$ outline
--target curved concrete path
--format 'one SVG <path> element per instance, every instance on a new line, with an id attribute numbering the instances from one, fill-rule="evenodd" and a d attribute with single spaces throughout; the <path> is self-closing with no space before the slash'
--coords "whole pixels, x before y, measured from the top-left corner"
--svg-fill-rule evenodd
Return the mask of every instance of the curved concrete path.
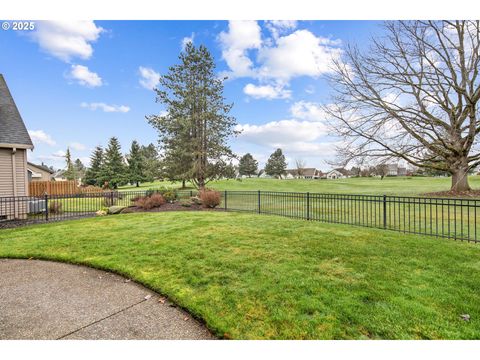
<path id="1" fill-rule="evenodd" d="M 114 274 L 85 267 L 53 262 L 34 260 L 20 260 L 0 259 L 0 339 L 214 339 L 206 328 L 188 314 L 157 294 L 133 282 Z"/>

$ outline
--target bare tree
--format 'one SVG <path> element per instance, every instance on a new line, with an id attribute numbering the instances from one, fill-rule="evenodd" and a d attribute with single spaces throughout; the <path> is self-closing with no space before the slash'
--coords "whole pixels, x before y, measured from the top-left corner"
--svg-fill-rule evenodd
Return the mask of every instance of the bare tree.
<path id="1" fill-rule="evenodd" d="M 388 175 L 388 165 L 384 163 L 379 163 L 375 168 L 375 173 L 382 178 L 381 179 L 382 181 L 384 177 Z"/>
<path id="2" fill-rule="evenodd" d="M 480 128 L 478 103 L 480 98 L 480 81 L 478 77 L 480 57 L 479 51 L 480 45 L 479 21 L 396 21 L 385 23 L 386 35 L 381 38 L 373 39 L 369 51 L 361 52 L 356 46 L 347 46 L 343 59 L 335 61 L 334 73 L 331 77 L 334 92 L 332 104 L 325 107 L 335 129 L 344 139 L 345 143 L 339 151 L 345 162 L 360 157 L 385 161 L 389 158 L 402 159 L 417 167 L 445 171 L 452 175 L 451 191 L 465 191 L 470 189 L 467 176 L 468 170 L 480 164 L 480 151 L 477 138 Z"/>
<path id="3" fill-rule="evenodd" d="M 296 169 L 297 174 L 300 178 L 300 176 L 304 176 L 305 172 L 305 168 L 306 164 L 304 160 L 300 159 L 295 159 Z"/>

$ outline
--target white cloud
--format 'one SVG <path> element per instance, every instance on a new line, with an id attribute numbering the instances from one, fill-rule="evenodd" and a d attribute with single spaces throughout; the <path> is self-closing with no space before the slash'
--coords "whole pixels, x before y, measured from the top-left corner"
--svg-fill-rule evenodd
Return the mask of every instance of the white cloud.
<path id="1" fill-rule="evenodd" d="M 68 63 L 73 58 L 77 57 L 85 60 L 90 58 L 93 53 L 93 49 L 91 43 L 96 41 L 104 30 L 100 27 L 96 26 L 93 21 L 79 21 L 64 20 L 60 21 L 40 21 L 36 22 L 36 30 L 32 33 L 32 37 L 39 45 L 42 50 Z"/>
<path id="2" fill-rule="evenodd" d="M 94 111 L 98 109 L 99 109 L 105 112 L 118 112 L 125 113 L 130 111 L 130 107 L 123 105 L 111 105 L 101 102 L 99 102 L 89 103 L 84 102 L 80 104 L 81 107 L 90 109 L 90 110 Z"/>
<path id="3" fill-rule="evenodd" d="M 304 101 L 303 100 L 294 103 L 290 108 L 290 111 L 293 116 L 298 119 L 313 121 L 324 121 L 327 119 L 327 115 L 323 109 L 322 109 L 321 105 L 316 103 Z"/>
<path id="4" fill-rule="evenodd" d="M 195 36 L 195 34 L 193 31 L 190 37 L 185 37 L 182 39 L 181 46 L 182 50 L 184 50 L 187 44 L 191 42 L 193 44 Z"/>
<path id="5" fill-rule="evenodd" d="M 62 157 L 62 158 L 66 156 L 66 152 L 62 150 L 59 150 L 53 153 L 52 154 L 53 157 L 56 158 Z"/>
<path id="6" fill-rule="evenodd" d="M 295 20 L 270 20 L 265 22 L 265 25 L 275 39 L 279 37 L 279 35 L 280 35 L 288 31 L 295 29 L 297 26 L 297 21 Z"/>
<path id="7" fill-rule="evenodd" d="M 153 90 L 157 85 L 159 82 L 160 76 L 161 75 L 152 69 L 147 67 L 140 66 L 139 68 L 140 78 L 139 83 L 145 88 L 149 90 Z"/>
<path id="8" fill-rule="evenodd" d="M 342 42 L 313 34 L 310 30 L 300 29 L 296 30 L 297 22 L 285 20 L 266 21 L 264 26 L 270 31 L 273 37 L 262 39 L 261 26 L 255 21 L 230 21 L 228 31 L 221 32 L 218 37 L 222 48 L 222 56 L 230 70 L 225 74 L 232 78 L 241 77 L 249 77 L 261 81 L 258 85 L 250 84 L 245 87 L 244 92 L 249 91 L 250 95 L 256 98 L 279 99 L 289 98 L 291 93 L 277 90 L 287 87 L 291 78 L 306 76 L 316 78 L 332 71 L 333 60 L 340 58 L 342 51 L 339 46 Z"/>
<path id="9" fill-rule="evenodd" d="M 35 144 L 40 143 L 44 143 L 50 146 L 54 146 L 56 143 L 49 134 L 46 133 L 42 130 L 28 130 L 29 134 L 32 140 Z"/>
<path id="10" fill-rule="evenodd" d="M 332 60 L 340 57 L 341 53 L 341 49 L 336 46 L 340 43 L 326 38 L 316 36 L 308 30 L 298 30 L 288 35 L 279 37 L 276 41 L 274 46 L 260 48 L 258 60 L 262 65 L 259 70 L 260 78 L 268 78 L 281 79 L 287 81 L 294 77 L 305 76 L 317 77 L 323 74 L 331 72 Z"/>
<path id="11" fill-rule="evenodd" d="M 291 97 L 291 90 L 286 90 L 283 86 L 279 85 L 256 85 L 249 83 L 244 87 L 243 92 L 248 95 L 256 99 L 265 98 L 270 100 L 273 99 L 285 99 Z"/>
<path id="12" fill-rule="evenodd" d="M 86 150 L 87 147 L 83 144 L 77 142 L 73 142 L 69 144 L 69 147 L 75 150 L 80 151 Z"/>
<path id="13" fill-rule="evenodd" d="M 89 87 L 97 87 L 102 86 L 103 82 L 101 77 L 96 73 L 89 70 L 88 67 L 81 65 L 72 65 L 70 73 L 68 75 L 69 78 L 77 81 L 81 85 Z"/>
<path id="14" fill-rule="evenodd" d="M 228 76 L 233 77 L 254 76 L 253 63 L 248 56 L 247 50 L 252 49 L 258 49 L 262 46 L 261 33 L 261 29 L 256 21 L 248 20 L 246 21 L 229 21 L 229 27 L 228 32 L 221 32 L 219 38 L 222 48 L 222 58 L 225 60 L 231 71 Z"/>
<path id="15" fill-rule="evenodd" d="M 275 147 L 280 147 L 292 142 L 312 142 L 327 134 L 327 127 L 322 123 L 318 122 L 291 120 L 282 120 L 280 121 L 274 121 L 259 125 L 253 125 L 247 124 L 241 125 L 237 125 L 236 129 L 242 131 L 239 137 L 239 139 L 251 142 L 260 145 L 267 145 Z"/>

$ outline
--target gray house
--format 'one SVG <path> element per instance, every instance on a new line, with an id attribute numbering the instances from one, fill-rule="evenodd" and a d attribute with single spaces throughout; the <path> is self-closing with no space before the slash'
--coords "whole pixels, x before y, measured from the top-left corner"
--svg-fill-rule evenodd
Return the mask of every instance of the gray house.
<path id="1" fill-rule="evenodd" d="M 0 200 L 2 197 L 21 196 L 28 196 L 27 149 L 33 149 L 33 144 L 13 98 L 2 74 L 0 74 Z M 0 207 L 0 219 L 6 219 L 26 216 L 26 210 L 21 205 L 12 207 L 5 204 Z"/>

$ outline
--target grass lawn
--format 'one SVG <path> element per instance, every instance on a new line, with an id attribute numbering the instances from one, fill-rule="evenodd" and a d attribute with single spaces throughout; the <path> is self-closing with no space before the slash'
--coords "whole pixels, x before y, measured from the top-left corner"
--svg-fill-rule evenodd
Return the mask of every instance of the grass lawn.
<path id="1" fill-rule="evenodd" d="M 195 315 L 203 319 L 211 330 L 220 337 L 240 339 L 352 339 L 364 338 L 403 339 L 480 339 L 480 278 L 476 275 L 480 269 L 480 249 L 477 245 L 350 226 L 310 222 L 263 215 L 214 212 L 169 212 L 128 214 L 25 227 L 0 231 L 0 257 L 9 257 L 49 259 L 89 265 L 94 267 L 116 271 L 168 296 Z M 472 317 L 468 323 L 460 319 L 460 314 L 468 314 Z"/>
<path id="2" fill-rule="evenodd" d="M 283 180 L 258 178 L 242 179 L 242 181 L 234 180 L 222 180 L 210 182 L 207 186 L 220 190 L 252 190 L 275 191 L 304 192 L 356 194 L 417 195 L 429 192 L 446 191 L 450 189 L 451 182 L 451 178 L 429 177 L 387 177 L 382 180 L 379 178 L 352 178 L 333 180 L 307 180 L 299 179 Z M 126 186 L 121 188 L 121 190 L 130 190 L 156 188 L 163 186 L 170 187 L 178 187 L 182 184 L 165 181 L 163 182 L 158 182 L 142 184 L 140 188 L 133 186 Z M 480 188 L 480 176 L 469 176 L 470 186 L 475 189 Z"/>

